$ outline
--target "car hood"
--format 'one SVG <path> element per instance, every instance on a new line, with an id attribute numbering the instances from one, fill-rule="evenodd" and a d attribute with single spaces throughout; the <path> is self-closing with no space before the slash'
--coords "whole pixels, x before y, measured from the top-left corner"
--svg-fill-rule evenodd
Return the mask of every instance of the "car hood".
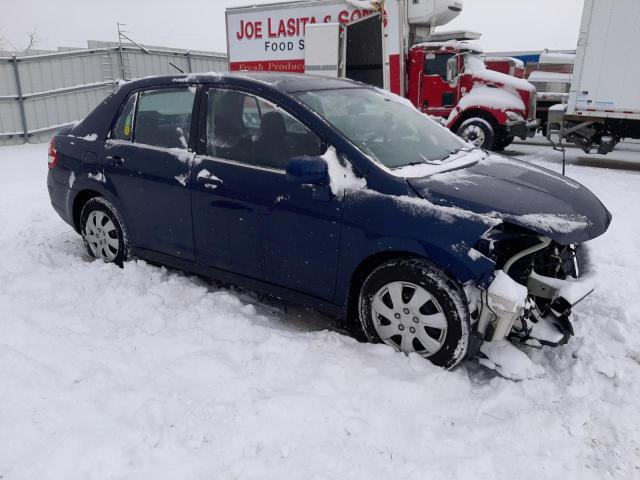
<path id="1" fill-rule="evenodd" d="M 501 155 L 487 154 L 484 158 L 458 169 L 441 172 L 418 178 L 407 178 L 408 182 L 418 195 L 436 205 L 453 207 L 524 227 L 551 238 L 561 244 L 580 243 L 604 234 L 611 221 L 611 214 L 591 191 L 578 182 L 547 169 Z"/>

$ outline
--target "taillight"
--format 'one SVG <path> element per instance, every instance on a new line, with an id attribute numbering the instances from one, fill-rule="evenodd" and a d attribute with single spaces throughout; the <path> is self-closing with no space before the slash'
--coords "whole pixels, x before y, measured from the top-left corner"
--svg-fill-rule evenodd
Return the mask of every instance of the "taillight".
<path id="1" fill-rule="evenodd" d="M 55 148 L 54 140 L 52 138 L 49 144 L 48 155 L 48 168 L 51 169 L 55 167 L 58 161 L 58 154 L 56 149 Z"/>

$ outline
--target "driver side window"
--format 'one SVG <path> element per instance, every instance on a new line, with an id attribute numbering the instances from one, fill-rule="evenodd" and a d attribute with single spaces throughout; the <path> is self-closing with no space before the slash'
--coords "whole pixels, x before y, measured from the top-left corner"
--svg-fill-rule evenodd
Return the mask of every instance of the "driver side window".
<path id="1" fill-rule="evenodd" d="M 447 64 L 449 60 L 455 56 L 451 53 L 447 53 L 433 54 L 427 53 L 425 58 L 424 69 L 424 75 L 437 75 L 441 77 L 443 81 L 447 81 Z"/>
<path id="2" fill-rule="evenodd" d="M 284 170 L 290 158 L 303 155 L 314 156 L 321 155 L 323 151 L 321 140 L 299 121 L 273 103 L 256 96 L 233 90 L 211 89 L 207 93 L 206 142 L 206 152 L 208 156 L 236 161 L 248 165 Z"/>

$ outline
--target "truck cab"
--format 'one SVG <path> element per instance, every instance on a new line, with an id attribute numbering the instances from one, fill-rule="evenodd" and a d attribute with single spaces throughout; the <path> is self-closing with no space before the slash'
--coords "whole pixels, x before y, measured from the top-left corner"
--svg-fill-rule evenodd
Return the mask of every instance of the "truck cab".
<path id="1" fill-rule="evenodd" d="M 407 95 L 414 105 L 424 113 L 434 117 L 439 117 L 446 126 L 466 140 L 480 147 L 495 150 L 503 150 L 516 137 L 524 139 L 534 136 L 538 125 L 536 118 L 536 90 L 528 81 L 487 69 L 479 49 L 466 41 L 449 40 L 425 42 L 414 46 L 409 51 Z"/>

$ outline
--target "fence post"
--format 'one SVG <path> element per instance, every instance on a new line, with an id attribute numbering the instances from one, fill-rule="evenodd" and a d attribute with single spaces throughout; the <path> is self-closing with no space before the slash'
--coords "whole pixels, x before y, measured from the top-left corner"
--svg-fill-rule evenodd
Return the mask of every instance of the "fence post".
<path id="1" fill-rule="evenodd" d="M 188 51 L 187 50 L 186 54 L 188 70 L 188 73 L 192 73 L 192 68 L 191 53 Z"/>
<path id="2" fill-rule="evenodd" d="M 28 128 L 25 111 L 24 105 L 24 101 L 21 84 L 17 57 L 14 53 L 11 60 L 13 64 L 14 70 L 15 79 L 17 90 L 18 101 L 21 118 L 24 139 L 26 144 L 28 141 Z"/>

